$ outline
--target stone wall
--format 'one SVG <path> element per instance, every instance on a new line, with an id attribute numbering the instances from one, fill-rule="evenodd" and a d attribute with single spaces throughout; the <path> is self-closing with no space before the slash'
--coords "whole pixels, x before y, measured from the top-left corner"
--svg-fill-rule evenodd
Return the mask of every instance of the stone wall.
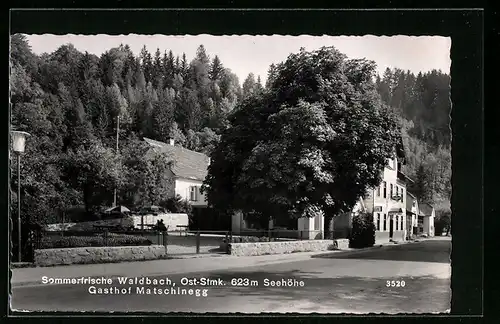
<path id="1" fill-rule="evenodd" d="M 149 260 L 163 258 L 166 254 L 165 246 L 161 245 L 153 245 L 149 246 L 134 246 L 112 247 L 92 247 L 70 248 L 46 249 L 35 250 L 35 265 L 43 267 L 47 266 L 77 264 L 106 263 L 125 261 Z"/>
<path id="2" fill-rule="evenodd" d="M 324 251 L 340 249 L 347 249 L 349 244 L 348 239 L 343 239 L 339 240 L 312 240 L 296 241 L 274 242 L 239 243 L 229 243 L 229 254 L 236 256 L 251 256 L 275 254 L 286 254 L 298 252 L 303 252 Z"/>
<path id="3" fill-rule="evenodd" d="M 133 215 L 122 218 L 73 223 L 64 223 L 50 224 L 46 226 L 46 231 L 59 231 L 63 230 L 80 231 L 91 231 L 95 230 L 94 226 L 122 226 L 126 228 L 133 227 L 140 230 L 141 224 L 155 224 L 159 220 L 163 220 L 164 224 L 168 227 L 168 230 L 179 230 L 178 225 L 189 225 L 188 214 L 172 213 L 168 214 L 162 214 L 154 215 L 150 214 L 141 216 L 137 215 Z M 149 229 L 149 227 L 145 227 L 145 229 Z"/>

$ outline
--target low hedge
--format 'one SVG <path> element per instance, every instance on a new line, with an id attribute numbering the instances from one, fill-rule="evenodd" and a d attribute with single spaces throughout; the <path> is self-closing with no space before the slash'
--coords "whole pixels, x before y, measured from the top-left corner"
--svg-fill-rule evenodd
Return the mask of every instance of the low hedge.
<path id="1" fill-rule="evenodd" d="M 147 246 L 152 245 L 152 241 L 144 237 L 138 236 L 119 234 L 110 234 L 106 239 L 103 235 L 97 236 L 76 236 L 54 237 L 44 237 L 40 243 L 40 249 L 63 248 L 90 247 L 120 246 Z"/>
<path id="2" fill-rule="evenodd" d="M 269 242 L 269 237 L 263 237 L 252 236 L 248 236 L 244 237 L 233 237 L 227 241 L 229 241 L 229 243 L 246 243 L 265 242 Z M 226 239 L 224 239 L 224 241 L 225 243 Z"/>

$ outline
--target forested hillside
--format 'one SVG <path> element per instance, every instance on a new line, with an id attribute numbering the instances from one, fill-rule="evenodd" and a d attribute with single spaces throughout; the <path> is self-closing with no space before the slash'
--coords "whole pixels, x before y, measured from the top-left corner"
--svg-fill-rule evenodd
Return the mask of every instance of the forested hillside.
<path id="1" fill-rule="evenodd" d="M 56 211 L 68 206 L 85 205 L 89 213 L 113 202 L 113 188 L 118 187 L 118 203 L 133 207 L 156 204 L 167 189 L 158 175 L 167 167 L 168 157 L 146 155 L 147 147 L 140 139 L 147 136 L 162 142 L 173 136 L 177 145 L 208 154 L 218 142 L 221 130 L 228 126 L 227 116 L 237 104 L 253 93 L 266 90 L 259 77 L 251 74 L 241 83 L 237 76 L 215 55 L 209 55 L 201 44 L 193 60 L 188 62 L 185 53 L 159 52 L 144 48 L 136 57 L 126 44 L 109 50 L 100 56 L 79 52 L 70 44 L 62 46 L 53 53 L 34 55 L 24 35 L 14 35 L 11 39 L 11 123 L 14 129 L 28 131 L 32 136 L 28 139 L 26 152 L 23 156 L 21 173 L 22 201 L 22 214 L 43 222 L 51 222 L 58 218 Z M 450 176 L 451 172 L 449 114 L 451 105 L 449 99 L 450 76 L 435 71 L 417 75 L 398 70 L 388 71 L 376 81 L 381 98 L 399 112 L 408 162 L 405 170 L 415 181 L 413 190 L 424 200 L 435 202 L 449 200 L 451 192 Z M 17 169 L 12 162 L 12 186 L 17 186 Z M 273 66 L 270 66 L 267 82 L 273 82 Z M 18 198 L 12 193 L 14 204 Z"/>
<path id="2" fill-rule="evenodd" d="M 397 69 L 392 70 L 387 69 L 382 77 L 378 77 L 376 81 L 379 93 L 383 101 L 394 109 L 400 117 L 400 121 L 407 161 L 404 171 L 416 182 L 410 187 L 421 200 L 438 206 L 448 205 L 451 197 L 451 140 L 450 117 L 451 109 L 450 86 L 450 76 L 439 71 L 433 71 L 417 75 Z"/>

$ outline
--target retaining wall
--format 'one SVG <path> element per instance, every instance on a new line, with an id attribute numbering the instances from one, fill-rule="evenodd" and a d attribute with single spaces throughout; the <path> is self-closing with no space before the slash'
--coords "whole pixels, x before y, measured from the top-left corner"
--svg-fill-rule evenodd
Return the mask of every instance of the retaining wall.
<path id="1" fill-rule="evenodd" d="M 78 264 L 107 263 L 125 261 L 150 260 L 163 258 L 166 254 L 165 246 L 161 245 L 151 245 L 149 246 L 134 246 L 112 247 L 92 247 L 70 248 L 46 249 L 35 250 L 34 260 L 36 266 L 49 266 L 60 265 Z"/>
<path id="2" fill-rule="evenodd" d="M 349 240 L 345 239 L 338 240 L 310 240 L 296 241 L 274 242 L 237 243 L 229 243 L 229 254 L 236 256 L 251 256 L 275 254 L 286 254 L 298 252 L 307 252 L 348 249 L 349 244 Z"/>

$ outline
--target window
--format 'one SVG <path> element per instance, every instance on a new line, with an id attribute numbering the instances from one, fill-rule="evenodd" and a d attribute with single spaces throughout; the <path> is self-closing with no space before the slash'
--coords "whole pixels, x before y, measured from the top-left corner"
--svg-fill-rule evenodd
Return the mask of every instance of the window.
<path id="1" fill-rule="evenodd" d="M 396 231 L 399 230 L 399 216 L 396 216 Z"/>
<path id="2" fill-rule="evenodd" d="M 387 225 L 386 219 L 386 215 L 384 212 L 383 216 L 383 220 L 382 218 L 383 224 L 383 231 L 386 231 Z"/>
<path id="3" fill-rule="evenodd" d="M 399 196 L 399 188 L 396 184 L 396 195 Z"/>
<path id="4" fill-rule="evenodd" d="M 376 230 L 379 231 L 380 229 L 380 213 L 377 213 L 376 219 L 377 217 L 376 224 Z"/>
<path id="5" fill-rule="evenodd" d="M 404 190 L 405 189 L 401 188 L 401 197 L 402 197 L 401 199 L 403 202 L 404 198 Z"/>
<path id="6" fill-rule="evenodd" d="M 191 186 L 190 189 L 189 193 L 190 201 L 197 201 L 197 195 L 198 191 L 196 186 Z"/>
<path id="7" fill-rule="evenodd" d="M 376 193 L 377 197 L 380 197 L 381 193 L 381 187 L 380 184 L 377 188 L 377 195 Z"/>
<path id="8" fill-rule="evenodd" d="M 390 184 L 390 198 L 392 198 L 393 194 L 393 184 Z"/>
<path id="9" fill-rule="evenodd" d="M 403 230 L 404 229 L 403 224 L 404 226 L 404 220 L 403 216 L 401 216 L 400 221 L 400 230 Z"/>
<path id="10" fill-rule="evenodd" d="M 386 181 L 383 181 L 383 197 L 386 198 L 387 189 L 387 185 Z"/>

